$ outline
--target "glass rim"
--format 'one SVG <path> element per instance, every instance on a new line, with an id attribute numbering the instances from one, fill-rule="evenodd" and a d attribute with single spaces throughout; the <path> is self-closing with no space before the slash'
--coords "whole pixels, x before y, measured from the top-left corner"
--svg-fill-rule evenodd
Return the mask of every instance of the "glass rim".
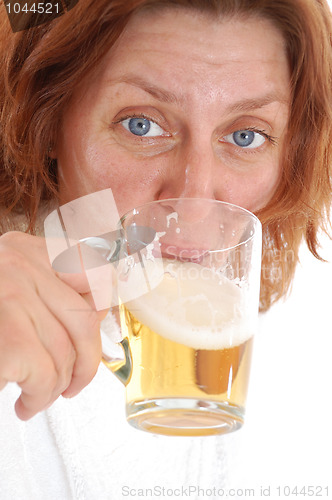
<path id="1" fill-rule="evenodd" d="M 175 197 L 171 198 L 167 198 L 158 200 L 154 200 L 137 206 L 129 210 L 123 215 L 119 218 L 119 225 L 131 215 L 138 215 L 138 212 L 134 212 L 153 205 L 157 205 L 165 202 L 178 201 L 200 201 L 207 202 L 213 204 L 219 204 L 225 206 L 233 207 L 240 211 L 245 213 L 248 215 L 260 224 L 261 224 L 260 220 L 254 213 L 243 207 L 232 203 L 214 199 L 210 198 L 192 197 Z"/>
<path id="2" fill-rule="evenodd" d="M 257 238 L 257 233 L 261 233 L 258 236 L 261 237 L 262 231 L 262 225 L 258 217 L 250 211 L 236 204 L 214 199 L 197 197 L 175 197 L 171 198 L 167 198 L 144 203 L 135 207 L 128 211 L 119 219 L 118 226 L 119 231 L 126 228 L 122 224 L 132 216 L 139 215 L 141 209 L 147 209 L 152 206 L 164 203 L 178 201 L 200 201 L 227 207 L 232 207 L 242 213 L 247 215 L 254 223 L 253 229 L 253 233 L 244 240 L 232 246 L 229 246 L 223 249 L 213 250 L 209 250 L 209 252 L 223 252 L 233 250 L 246 244 L 256 238 Z"/>

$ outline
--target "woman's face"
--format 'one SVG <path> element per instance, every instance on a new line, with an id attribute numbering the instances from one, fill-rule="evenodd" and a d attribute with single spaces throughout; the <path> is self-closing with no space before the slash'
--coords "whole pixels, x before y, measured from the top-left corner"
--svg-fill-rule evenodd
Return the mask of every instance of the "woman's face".
<path id="1" fill-rule="evenodd" d="M 94 191 L 110 187 L 113 191 L 120 215 L 133 207 L 149 201 L 174 197 L 195 197 L 212 198 L 240 205 L 254 212 L 266 205 L 276 189 L 282 170 L 281 157 L 288 118 L 290 94 L 288 64 L 282 36 L 269 21 L 257 18 L 220 20 L 203 14 L 184 10 L 164 10 L 157 13 L 142 13 L 134 16 L 116 45 L 109 51 L 95 71 L 82 82 L 65 113 L 58 143 L 54 153 L 58 161 L 60 193 L 64 202 Z"/>

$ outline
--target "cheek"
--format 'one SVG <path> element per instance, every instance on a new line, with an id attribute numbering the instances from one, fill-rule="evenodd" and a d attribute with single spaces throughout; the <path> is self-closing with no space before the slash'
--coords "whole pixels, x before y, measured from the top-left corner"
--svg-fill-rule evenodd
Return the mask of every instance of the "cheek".
<path id="1" fill-rule="evenodd" d="M 73 154 L 73 148 L 70 149 L 71 153 L 61 156 L 60 169 L 61 173 L 60 184 L 60 192 L 65 202 L 86 194 L 111 187 L 120 216 L 135 207 L 155 199 L 160 186 L 161 173 L 163 169 L 157 159 L 152 162 L 142 158 L 133 158 L 122 152 L 115 146 L 100 142 L 90 147 L 81 145 Z"/>
<path id="2" fill-rule="evenodd" d="M 227 197 L 224 201 L 239 205 L 253 212 L 256 212 L 265 206 L 271 199 L 279 183 L 281 172 L 277 164 L 275 165 L 271 165 L 271 167 L 261 168 L 250 174 L 244 174 L 240 176 L 236 176 L 232 177 L 228 184 Z"/>
<path id="3" fill-rule="evenodd" d="M 114 156 L 112 163 L 109 167 L 108 171 L 101 169 L 99 172 L 100 181 L 112 189 L 120 215 L 122 215 L 133 208 L 156 199 L 162 183 L 163 173 L 163 168 L 160 161 L 156 158 L 152 162 L 148 160 L 139 158 L 132 158 L 119 154 Z"/>
<path id="4" fill-rule="evenodd" d="M 257 182 L 252 186 L 251 193 L 248 197 L 248 201 L 247 205 L 248 205 L 250 211 L 255 212 L 261 209 L 268 204 L 272 197 L 278 184 L 278 182 L 271 179 L 262 179 Z"/>
<path id="5" fill-rule="evenodd" d="M 250 204 L 250 210 L 255 212 L 265 207 L 269 203 L 273 196 L 279 183 L 280 179 L 280 173 L 279 169 L 277 169 L 263 176 L 259 177 L 252 187 L 253 198 Z"/>

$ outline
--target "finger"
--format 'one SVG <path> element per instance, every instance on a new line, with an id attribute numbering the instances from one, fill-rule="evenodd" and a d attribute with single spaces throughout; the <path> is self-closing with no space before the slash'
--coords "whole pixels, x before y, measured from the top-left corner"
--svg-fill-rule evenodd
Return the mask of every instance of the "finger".
<path id="1" fill-rule="evenodd" d="M 58 277 L 63 281 L 68 284 L 79 293 L 87 293 L 97 285 L 98 289 L 105 283 L 105 287 L 109 287 L 109 285 L 112 281 L 114 270 L 113 266 L 107 260 L 97 249 L 84 244 L 79 244 L 70 247 L 59 255 L 52 264 L 52 268 L 56 271 Z"/>
<path id="2" fill-rule="evenodd" d="M 82 382 L 87 374 L 81 372 L 82 369 L 84 369 L 84 360 L 85 359 L 81 358 L 80 363 L 76 363 L 74 367 L 71 384 L 62 394 L 63 397 L 70 398 L 74 396 L 79 393 L 82 388 Z M 98 322 L 98 366 L 101 359 L 102 353 L 102 349 L 100 331 L 100 323 L 106 316 L 110 309 L 105 309 L 97 312 L 96 311 Z M 94 301 L 91 293 L 89 293 L 82 296 L 82 297 L 93 310 L 94 306 Z"/>
<path id="3" fill-rule="evenodd" d="M 72 397 L 79 393 L 92 379 L 96 373 L 102 357 L 102 351 L 100 331 L 100 320 L 97 313 L 94 310 L 90 309 L 90 313 L 87 317 L 86 313 L 84 322 L 86 330 L 82 332 L 81 320 L 77 327 L 73 326 L 70 332 L 71 339 L 75 348 L 76 354 L 76 358 L 72 374 L 72 378 L 69 387 L 61 394 L 65 397 Z"/>
<path id="4" fill-rule="evenodd" d="M 29 300 L 29 313 L 32 319 L 37 335 L 44 347 L 52 358 L 58 378 L 56 385 L 53 391 L 53 401 L 70 385 L 76 357 L 76 350 L 67 331 L 59 321 L 54 317 L 45 304 L 32 295 Z"/>
<path id="5" fill-rule="evenodd" d="M 15 404 L 15 410 L 18 417 L 22 420 L 27 420 L 29 419 L 39 412 L 47 408 L 56 398 L 53 397 L 55 387 L 57 380 L 57 374 L 52 362 L 52 358 L 43 353 L 37 366 L 31 363 L 27 363 L 27 376 L 22 375 L 22 380 L 17 380 L 18 385 L 22 388 L 22 392 Z"/>
<path id="6" fill-rule="evenodd" d="M 55 315 L 49 309 L 37 293 L 38 287 L 31 287 L 31 278 L 25 276 L 20 271 L 17 276 L 11 272 L 7 277 L 6 272 L 2 272 L 2 280 L 6 286 L 0 287 L 1 311 L 1 337 L 5 348 L 15 342 L 22 347 L 23 351 L 26 347 L 26 341 L 28 337 L 32 344 L 41 343 L 53 360 L 58 379 L 54 392 L 54 398 L 58 397 L 68 386 L 71 380 L 76 354 L 75 348 L 66 329 Z M 53 296 L 53 288 L 58 285 L 56 278 L 50 273 L 51 278 L 48 293 Z M 3 330 L 10 324 L 9 330 L 10 334 L 6 336 Z M 25 328 L 31 328 L 32 332 L 27 333 Z M 17 270 L 21 271 L 19 265 Z M 19 316 L 16 311 L 20 311 Z"/>
<path id="7" fill-rule="evenodd" d="M 93 310 L 95 309 L 95 304 L 93 296 L 91 292 L 89 293 L 81 294 L 82 297 Z M 100 323 L 103 319 L 104 319 L 108 313 L 110 309 L 111 308 L 104 308 L 106 309 L 97 310 L 97 316 Z"/>
<path id="8" fill-rule="evenodd" d="M 75 395 L 92 380 L 98 368 L 101 358 L 100 320 L 96 311 L 90 306 L 86 300 L 58 279 L 55 284 L 51 279 L 39 279 L 38 286 L 38 294 L 43 297 L 45 304 L 51 313 L 55 316 L 67 333 L 74 348 L 76 357 L 72 375 L 72 380 L 65 394 L 69 397 Z"/>
<path id="9" fill-rule="evenodd" d="M 0 379 L 3 386 L 8 382 L 15 382 L 23 389 L 17 405 L 18 416 L 25 420 L 29 418 L 49 404 L 55 389 L 58 377 L 53 360 L 38 338 L 36 334 L 34 326 L 22 310 L 17 316 L 17 308 L 11 303 L 7 303 L 5 308 L 0 308 L 1 322 L 0 355 Z"/>
<path id="10" fill-rule="evenodd" d="M 79 294 L 85 294 L 90 293 L 90 284 L 87 275 L 83 270 L 81 273 L 67 273 L 56 271 L 55 272 L 56 277 L 60 279 L 61 281 L 69 286 Z"/>
<path id="11" fill-rule="evenodd" d="M 28 262 L 33 272 L 34 267 L 40 271 L 44 271 L 47 275 L 51 272 L 64 283 L 68 285 L 79 294 L 91 294 L 94 301 L 94 308 L 98 310 L 108 309 L 111 305 L 112 293 L 112 288 L 116 278 L 116 272 L 114 268 L 110 263 L 105 263 L 105 259 L 96 251 L 86 245 L 82 245 L 83 252 L 79 252 L 80 258 L 79 264 L 75 263 L 75 259 L 65 259 L 65 264 L 61 261 L 54 270 L 52 269 L 47 250 L 45 238 L 33 236 L 18 232 L 13 231 L 5 234 L 0 239 L 0 252 L 1 256 L 0 263 L 4 269 L 16 269 L 23 268 L 22 271 L 26 272 L 25 266 Z M 69 250 L 76 250 L 82 247 L 73 247 Z M 70 272 L 73 268 L 76 272 Z M 62 273 L 61 269 L 66 269 Z M 28 247 L 29 252 L 25 251 Z"/>
<path id="12" fill-rule="evenodd" d="M 102 266 L 88 269 L 81 274 L 65 273 L 56 272 L 57 277 L 63 282 L 67 284 L 79 294 L 87 296 L 90 305 L 97 311 L 108 309 L 110 308 L 114 301 L 113 292 L 116 281 L 116 274 L 112 264 L 107 264 Z"/>
<path id="13" fill-rule="evenodd" d="M 10 269 L 14 270 L 19 268 L 30 273 L 34 269 L 43 270 L 48 274 L 51 272 L 59 277 L 65 283 L 69 285 L 79 293 L 89 293 L 90 287 L 86 274 L 82 265 L 72 267 L 68 264 L 65 271 L 61 272 L 57 269 L 52 269 L 47 250 L 45 238 L 34 236 L 28 234 L 12 231 L 1 236 L 0 241 L 0 253 L 1 257 L 0 262 L 2 270 Z M 70 269 L 74 269 L 73 273 Z"/>

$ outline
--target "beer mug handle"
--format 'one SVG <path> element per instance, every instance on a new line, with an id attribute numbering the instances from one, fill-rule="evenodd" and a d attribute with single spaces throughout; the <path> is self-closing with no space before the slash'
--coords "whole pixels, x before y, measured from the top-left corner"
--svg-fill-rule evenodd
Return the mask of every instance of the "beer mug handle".
<path id="1" fill-rule="evenodd" d="M 115 328 L 116 319 L 110 311 L 101 323 L 100 333 L 102 345 L 102 361 L 107 368 L 125 385 L 127 385 L 131 377 L 132 369 L 132 357 L 128 340 L 127 337 L 123 339 L 119 329 Z"/>
<path id="2" fill-rule="evenodd" d="M 105 343 L 103 341 L 103 346 L 102 361 L 107 368 L 126 386 L 130 380 L 132 373 L 132 357 L 131 353 L 128 339 L 124 338 L 121 342 L 113 344 L 113 349 L 118 352 L 112 355 L 105 347 Z"/>

